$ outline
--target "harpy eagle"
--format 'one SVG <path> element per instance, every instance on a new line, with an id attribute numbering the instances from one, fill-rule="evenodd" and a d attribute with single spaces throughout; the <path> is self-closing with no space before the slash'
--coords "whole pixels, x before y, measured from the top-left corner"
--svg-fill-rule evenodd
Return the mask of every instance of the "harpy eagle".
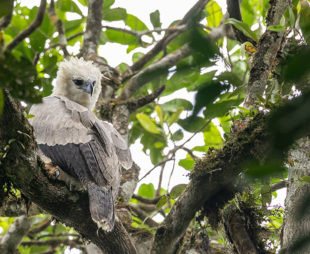
<path id="1" fill-rule="evenodd" d="M 81 58 L 76 58 L 72 57 L 68 60 L 65 60 L 60 64 L 56 80 L 56 85 L 51 96 L 44 98 L 42 104 L 37 104 L 32 106 L 29 113 L 35 116 L 29 120 L 34 129 L 34 134 L 39 147 L 39 152 L 44 158 L 49 160 L 71 176 L 78 179 L 87 190 L 89 195 L 89 206 L 92 219 L 97 223 L 98 227 L 108 231 L 113 229 L 115 217 L 114 212 L 114 202 L 118 194 L 121 176 L 121 165 L 128 170 L 132 165 L 131 155 L 126 143 L 112 125 L 106 122 L 99 120 L 92 111 L 94 108 L 101 90 L 101 79 L 102 75 L 98 68 L 90 61 L 86 61 Z"/>

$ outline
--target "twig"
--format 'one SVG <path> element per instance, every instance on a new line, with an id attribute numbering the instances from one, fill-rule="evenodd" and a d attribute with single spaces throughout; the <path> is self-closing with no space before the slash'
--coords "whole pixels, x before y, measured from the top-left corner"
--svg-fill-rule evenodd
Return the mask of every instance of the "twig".
<path id="1" fill-rule="evenodd" d="M 56 27 L 59 35 L 59 44 L 63 52 L 65 57 L 70 55 L 66 47 L 67 45 L 67 40 L 65 34 L 64 27 L 62 22 L 56 14 L 55 9 L 55 5 L 54 0 L 51 0 L 51 2 L 50 6 L 47 10 L 50 19 L 55 26 L 56 23 Z"/>
<path id="2" fill-rule="evenodd" d="M 48 237 L 55 237 L 53 238 L 58 237 L 75 237 L 79 238 L 82 237 L 78 234 L 62 233 L 58 233 L 60 234 L 45 234 L 38 237 L 35 239 L 37 240 Z"/>
<path id="3" fill-rule="evenodd" d="M 288 182 L 287 180 L 283 180 L 283 181 L 275 183 L 273 185 L 272 184 L 270 188 L 271 192 L 277 191 L 277 190 L 288 187 Z"/>
<path id="4" fill-rule="evenodd" d="M 129 205 L 130 207 L 133 211 L 143 222 L 144 223 L 149 226 L 152 227 L 157 227 L 158 225 L 158 223 L 156 222 L 148 216 L 148 214 L 141 209 L 139 208 L 134 204 L 131 204 Z"/>
<path id="5" fill-rule="evenodd" d="M 175 164 L 176 160 L 174 158 L 173 163 L 173 164 L 171 172 L 169 178 L 167 187 L 167 191 L 169 191 L 171 179 L 175 168 Z"/>
<path id="6" fill-rule="evenodd" d="M 80 32 L 75 34 L 71 36 L 70 35 L 67 39 L 67 42 L 75 38 L 84 34 L 84 32 Z M 58 46 L 62 46 L 61 45 L 60 43 L 56 43 L 52 44 L 45 50 L 49 50 Z"/>
<path id="7" fill-rule="evenodd" d="M 88 11 L 86 29 L 84 37 L 83 45 L 81 50 L 80 55 L 84 57 L 92 53 L 96 53 L 100 38 L 101 29 L 102 13 L 103 0 L 89 0 L 88 3 Z"/>
<path id="8" fill-rule="evenodd" d="M 160 194 L 162 183 L 163 173 L 165 168 L 165 164 L 164 163 L 161 167 L 161 171 L 160 172 L 158 184 L 157 189 L 155 194 L 156 198 L 158 196 L 160 196 Z"/>
<path id="9" fill-rule="evenodd" d="M 25 241 L 21 243 L 21 245 L 26 246 L 30 246 L 34 245 L 39 246 L 50 246 L 48 245 L 55 246 L 60 245 L 62 244 L 72 246 L 82 245 L 83 243 L 78 239 L 71 239 L 73 240 L 67 239 L 61 239 L 55 238 L 57 239 L 50 239 L 43 241 L 39 240 Z"/>
<path id="10" fill-rule="evenodd" d="M 154 101 L 165 89 L 165 85 L 162 86 L 158 88 L 152 93 L 141 98 L 138 98 L 134 100 L 130 101 L 127 103 L 128 109 L 132 112 L 136 111 L 138 109 Z"/>
<path id="11" fill-rule="evenodd" d="M 40 223 L 37 227 L 33 228 L 30 230 L 29 230 L 28 234 L 33 234 L 31 235 L 36 234 L 42 231 L 48 227 L 48 225 L 49 227 L 51 223 L 51 219 L 49 218 L 47 219 L 46 219 L 41 222 Z"/>
<path id="12" fill-rule="evenodd" d="M 11 23 L 12 17 L 14 6 L 14 0 L 10 0 L 9 3 L 9 7 L 10 9 L 9 14 L 5 16 L 0 19 L 0 31 L 3 30 Z"/>
<path id="13" fill-rule="evenodd" d="M 43 20 L 46 7 L 46 0 L 41 0 L 41 1 L 36 17 L 32 23 L 24 30 L 19 33 L 5 48 L 5 50 L 9 50 L 10 51 L 12 50 L 27 37 L 37 29 L 41 24 Z"/>
<path id="14" fill-rule="evenodd" d="M 145 198 L 136 194 L 133 194 L 132 198 L 133 198 L 143 203 L 148 204 L 158 204 L 156 203 L 160 200 L 161 196 L 157 197 L 156 197 L 153 199 L 151 199 Z"/>
<path id="15" fill-rule="evenodd" d="M 171 158 L 167 158 L 169 159 L 164 160 L 159 163 L 155 165 L 154 166 L 154 167 L 149 170 L 142 178 L 140 178 L 138 182 L 139 182 L 149 175 L 153 170 L 159 166 L 163 165 L 164 164 L 169 161 L 174 160 Z"/>

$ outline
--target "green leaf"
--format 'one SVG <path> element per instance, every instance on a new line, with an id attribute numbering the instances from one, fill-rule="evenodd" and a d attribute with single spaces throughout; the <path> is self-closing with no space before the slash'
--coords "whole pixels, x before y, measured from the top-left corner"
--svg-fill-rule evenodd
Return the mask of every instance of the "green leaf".
<path id="1" fill-rule="evenodd" d="M 27 114 L 26 117 L 28 119 L 30 119 L 34 117 L 36 115 L 31 114 Z"/>
<path id="2" fill-rule="evenodd" d="M 253 32 L 248 25 L 238 20 L 231 18 L 230 18 L 225 21 L 225 24 L 231 24 L 235 26 L 235 27 L 241 31 L 247 36 L 251 38 L 256 41 L 257 41 L 257 38 L 256 33 Z"/>
<path id="3" fill-rule="evenodd" d="M 145 130 L 146 130 L 151 133 L 158 134 L 160 134 L 161 133 L 159 129 L 149 116 L 143 113 L 140 113 L 136 114 L 136 117 Z"/>
<path id="4" fill-rule="evenodd" d="M 164 196 L 162 196 L 159 200 L 156 205 L 156 210 L 158 210 L 166 204 L 168 200 L 168 198 L 165 194 Z"/>
<path id="5" fill-rule="evenodd" d="M 163 112 L 160 106 L 158 105 L 156 105 L 155 108 L 155 110 L 159 118 L 161 124 L 163 124 Z"/>
<path id="6" fill-rule="evenodd" d="M 202 128 L 203 126 L 206 122 L 207 121 L 203 118 L 195 116 L 192 116 L 184 119 L 180 119 L 178 122 L 179 125 L 187 131 L 191 132 L 195 132 Z"/>
<path id="7" fill-rule="evenodd" d="M 115 0 L 104 0 L 103 3 L 103 13 L 104 13 L 114 4 Z M 82 0 L 85 1 L 87 0 Z"/>
<path id="8" fill-rule="evenodd" d="M 159 10 L 157 10 L 153 12 L 150 15 L 150 20 L 154 28 L 160 28 L 161 26 L 160 18 L 160 14 Z"/>
<path id="9" fill-rule="evenodd" d="M 221 8 L 218 4 L 218 3 L 214 1 L 210 1 L 206 6 L 206 10 L 208 14 L 207 19 L 206 17 L 208 26 L 213 27 L 217 27 L 219 26 L 221 21 L 222 21 L 223 15 Z"/>
<path id="10" fill-rule="evenodd" d="M 11 4 L 13 0 L 2 0 L 0 3 L 0 18 L 9 14 L 11 10 Z"/>
<path id="11" fill-rule="evenodd" d="M 127 12 L 126 9 L 117 7 L 119 8 L 109 9 L 103 14 L 103 20 L 112 21 L 116 21 L 123 20 L 125 21 L 127 16 Z"/>
<path id="12" fill-rule="evenodd" d="M 185 159 L 179 161 L 178 165 L 182 167 L 187 170 L 192 170 L 194 166 L 195 162 L 194 160 L 189 157 Z"/>
<path id="13" fill-rule="evenodd" d="M 204 134 L 204 139 L 205 145 L 207 148 L 211 147 L 215 147 L 218 148 L 223 142 L 223 140 L 219 131 L 217 127 L 211 122 L 212 123 L 209 123 L 205 130 L 203 134 Z"/>
<path id="14" fill-rule="evenodd" d="M 181 129 L 178 130 L 174 133 L 173 134 L 172 133 L 171 140 L 175 141 L 179 141 L 183 139 L 184 135 Z"/>
<path id="15" fill-rule="evenodd" d="M 137 62 L 143 55 L 144 57 L 144 53 L 140 52 L 135 52 L 132 57 L 132 59 L 133 63 Z"/>
<path id="16" fill-rule="evenodd" d="M 295 15 L 291 7 L 288 8 L 289 14 L 290 25 L 293 29 L 295 27 L 295 23 L 296 19 L 295 20 Z"/>
<path id="17" fill-rule="evenodd" d="M 143 197 L 150 198 L 150 199 L 154 197 L 155 193 L 155 189 L 152 183 L 148 183 L 150 184 L 143 184 L 139 187 L 138 194 L 139 195 Z"/>
<path id="18" fill-rule="evenodd" d="M 105 32 L 107 38 L 110 42 L 117 43 L 125 45 L 139 45 L 139 42 L 136 36 L 120 31 L 118 31 L 107 29 Z"/>
<path id="19" fill-rule="evenodd" d="M 162 149 L 164 148 L 162 148 L 158 149 L 154 147 L 155 148 L 151 148 L 150 151 L 150 156 L 151 162 L 155 165 L 161 162 L 162 161 L 163 161 Z"/>
<path id="20" fill-rule="evenodd" d="M 82 5 L 87 6 L 87 0 L 78 0 Z M 106 1 L 106 0 L 103 2 L 105 3 Z"/>
<path id="21" fill-rule="evenodd" d="M 271 25 L 267 27 L 268 30 L 277 32 L 282 31 L 286 28 L 285 27 L 281 25 Z"/>
<path id="22" fill-rule="evenodd" d="M 266 207 L 266 204 L 270 204 L 272 200 L 272 195 L 270 185 L 263 185 L 261 188 L 261 192 L 262 200 L 261 200 L 263 208 L 264 207 Z"/>
<path id="23" fill-rule="evenodd" d="M 183 112 L 184 108 L 184 106 L 183 108 L 182 106 L 178 108 L 177 111 L 172 114 L 168 120 L 168 125 L 170 126 L 174 123 L 178 121 L 181 113 Z"/>
<path id="24" fill-rule="evenodd" d="M 241 104 L 243 100 L 243 98 L 239 98 L 241 99 L 236 99 L 220 101 L 212 104 L 208 105 L 205 111 L 203 112 L 206 118 L 208 119 L 212 119 L 216 117 L 221 117 L 223 116 L 230 110 L 235 106 L 237 106 Z"/>
<path id="25" fill-rule="evenodd" d="M 191 102 L 188 101 L 184 99 L 174 99 L 172 100 L 160 105 L 162 109 L 162 110 L 172 112 L 177 112 L 181 106 L 185 110 L 192 110 L 193 106 L 192 106 Z"/>
<path id="26" fill-rule="evenodd" d="M 169 194 L 171 198 L 175 199 L 176 198 L 183 192 L 187 185 L 188 184 L 181 184 L 174 186 L 171 190 Z"/>
<path id="27" fill-rule="evenodd" d="M 148 30 L 148 28 L 140 19 L 135 16 L 131 14 L 127 14 L 125 21 L 126 25 L 130 27 L 132 30 L 139 31 L 144 31 Z M 148 36 L 152 36 L 151 37 L 153 36 L 149 34 Z"/>
<path id="28" fill-rule="evenodd" d="M 75 2 L 74 2 L 70 0 L 60 0 L 62 1 L 57 1 L 57 8 L 64 12 L 74 12 L 80 14 L 82 17 L 83 15 L 81 11 Z"/>
<path id="29" fill-rule="evenodd" d="M 307 183 L 310 184 L 310 176 L 305 176 L 301 177 L 301 179 L 302 181 Z"/>

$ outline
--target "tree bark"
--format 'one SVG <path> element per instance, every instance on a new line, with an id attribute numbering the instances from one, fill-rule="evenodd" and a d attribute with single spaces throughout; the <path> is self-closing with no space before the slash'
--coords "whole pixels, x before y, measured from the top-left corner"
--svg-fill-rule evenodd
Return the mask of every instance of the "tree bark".
<path id="1" fill-rule="evenodd" d="M 309 209 L 303 210 L 305 207 L 309 208 L 310 184 L 301 180 L 305 176 L 310 176 L 310 159 L 309 155 L 310 151 L 310 141 L 308 137 L 305 137 L 298 141 L 297 147 L 291 150 L 289 154 L 289 161 L 294 165 L 289 168 L 289 183 L 287 191 L 287 196 L 285 202 L 285 208 L 286 206 L 283 233 L 282 245 L 284 253 L 288 253 L 301 254 L 310 253 L 309 234 L 310 236 L 310 218 Z"/>

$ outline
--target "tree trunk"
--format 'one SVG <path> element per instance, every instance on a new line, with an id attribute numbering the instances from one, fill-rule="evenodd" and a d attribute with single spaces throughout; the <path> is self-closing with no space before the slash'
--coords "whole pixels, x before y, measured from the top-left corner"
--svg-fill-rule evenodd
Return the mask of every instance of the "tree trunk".
<path id="1" fill-rule="evenodd" d="M 309 155 L 310 151 L 310 141 L 307 137 L 298 141 L 297 147 L 291 150 L 289 154 L 289 161 L 292 165 L 289 171 L 289 183 L 287 191 L 287 196 L 285 202 L 286 209 L 284 223 L 282 241 L 282 245 L 284 253 L 288 253 L 301 254 L 310 253 L 309 235 L 310 231 L 310 213 L 308 212 L 309 204 L 310 184 L 302 180 L 304 176 L 310 176 L 310 159 Z"/>

